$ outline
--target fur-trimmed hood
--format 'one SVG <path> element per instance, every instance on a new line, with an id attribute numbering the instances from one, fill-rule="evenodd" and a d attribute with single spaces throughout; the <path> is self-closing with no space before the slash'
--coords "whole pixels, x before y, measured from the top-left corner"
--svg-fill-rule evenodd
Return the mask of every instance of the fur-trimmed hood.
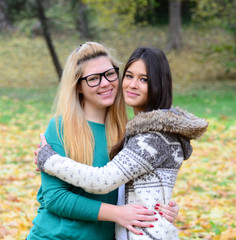
<path id="1" fill-rule="evenodd" d="M 148 132 L 158 132 L 160 131 L 178 134 L 185 137 L 189 140 L 198 138 L 203 135 L 207 128 L 208 124 L 206 120 L 199 118 L 183 109 L 177 107 L 175 108 L 159 110 L 155 110 L 150 112 L 142 112 L 136 115 L 133 119 L 128 122 L 126 129 L 126 135 L 131 136 L 139 133 Z"/>

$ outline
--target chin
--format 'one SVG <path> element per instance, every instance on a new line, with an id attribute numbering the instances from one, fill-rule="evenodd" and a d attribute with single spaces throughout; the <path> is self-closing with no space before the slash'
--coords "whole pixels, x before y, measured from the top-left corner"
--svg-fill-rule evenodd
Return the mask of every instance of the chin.
<path id="1" fill-rule="evenodd" d="M 109 107 L 114 104 L 114 100 L 112 101 L 111 101 L 101 104 L 105 107 Z"/>

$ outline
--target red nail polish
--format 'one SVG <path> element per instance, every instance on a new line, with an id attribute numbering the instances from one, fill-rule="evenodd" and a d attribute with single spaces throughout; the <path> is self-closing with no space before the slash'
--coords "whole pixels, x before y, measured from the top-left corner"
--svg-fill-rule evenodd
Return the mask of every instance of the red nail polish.
<path id="1" fill-rule="evenodd" d="M 146 207 L 144 207 L 144 209 L 149 209 Z"/>
<path id="2" fill-rule="evenodd" d="M 155 211 L 154 214 L 157 214 Z"/>
<path id="3" fill-rule="evenodd" d="M 163 213 L 161 212 L 158 213 L 161 215 L 163 215 Z"/>
<path id="4" fill-rule="evenodd" d="M 140 235 L 143 235 L 143 233 L 140 233 Z"/>
<path id="5" fill-rule="evenodd" d="M 155 221 L 159 220 L 157 219 L 159 218 L 155 218 Z"/>
<path id="6" fill-rule="evenodd" d="M 154 227 L 155 226 L 151 224 L 150 227 Z"/>
<path id="7" fill-rule="evenodd" d="M 156 206 L 160 206 L 161 205 L 157 203 Z"/>
<path id="8" fill-rule="evenodd" d="M 157 207 L 154 208 L 157 210 L 159 210 L 159 208 Z"/>

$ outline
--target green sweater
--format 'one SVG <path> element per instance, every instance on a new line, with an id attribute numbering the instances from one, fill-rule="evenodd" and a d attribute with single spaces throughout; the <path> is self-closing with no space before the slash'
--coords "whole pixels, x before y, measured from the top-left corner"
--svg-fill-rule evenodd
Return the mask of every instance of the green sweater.
<path id="1" fill-rule="evenodd" d="M 97 221 L 98 213 L 102 202 L 113 204 L 115 205 L 117 200 L 117 190 L 107 194 L 101 195 L 89 194 L 82 189 L 71 185 L 45 173 L 41 172 L 41 177 L 42 183 L 37 195 L 37 199 L 40 204 L 37 215 L 33 221 L 33 226 L 26 240 L 61 240 L 112 240 L 114 236 L 114 223 Z M 95 142 L 94 157 L 93 166 L 104 166 L 108 161 L 107 144 L 105 130 L 105 125 L 92 122 L 88 122 L 93 133 Z M 47 141 L 58 154 L 65 157 L 65 152 L 56 131 L 56 123 L 54 118 L 50 122 L 45 134 Z M 60 136 L 63 134 L 63 130 L 59 128 Z M 61 126 L 61 120 L 58 125 Z"/>

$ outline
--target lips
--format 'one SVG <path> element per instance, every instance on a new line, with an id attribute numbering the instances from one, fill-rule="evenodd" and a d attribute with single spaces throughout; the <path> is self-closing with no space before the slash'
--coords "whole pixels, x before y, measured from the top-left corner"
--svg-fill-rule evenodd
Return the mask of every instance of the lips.
<path id="1" fill-rule="evenodd" d="M 110 90 L 100 92 L 97 94 L 104 96 L 110 95 L 112 93 L 113 89 L 108 89 Z"/>
<path id="2" fill-rule="evenodd" d="M 133 92 L 127 91 L 126 90 L 126 94 L 130 97 L 136 97 L 140 95 L 138 94 Z"/>

